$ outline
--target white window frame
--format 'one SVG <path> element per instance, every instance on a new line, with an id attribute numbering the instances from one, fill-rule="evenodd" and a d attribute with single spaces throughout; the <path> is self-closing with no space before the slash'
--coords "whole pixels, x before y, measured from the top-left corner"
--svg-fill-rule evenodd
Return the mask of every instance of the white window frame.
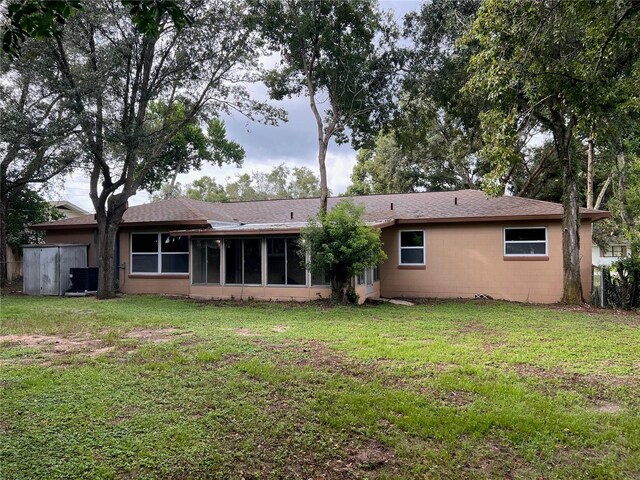
<path id="1" fill-rule="evenodd" d="M 426 266 L 426 231 L 423 229 L 404 229 L 398 231 L 398 266 Z M 421 232 L 423 236 L 423 246 L 421 247 L 408 246 L 402 247 L 402 234 L 407 232 Z M 419 263 L 406 263 L 402 262 L 402 251 L 407 249 L 416 250 L 420 248 L 422 248 L 423 254 L 423 262 Z"/>
<path id="2" fill-rule="evenodd" d="M 503 255 L 506 257 L 547 257 L 549 252 L 548 245 L 548 228 L 545 226 L 541 226 L 538 225 L 534 226 L 506 227 L 503 228 Z M 545 233 L 545 240 L 528 240 L 526 241 L 522 240 L 514 241 L 516 240 L 506 241 L 506 230 L 519 230 L 523 229 L 544 229 Z M 543 243 L 545 246 L 545 252 L 542 254 L 535 254 L 511 253 L 507 253 L 507 243 L 511 244 L 536 243 Z"/>
<path id="3" fill-rule="evenodd" d="M 188 248 L 186 252 L 162 252 L 162 234 L 169 234 L 169 232 L 138 232 L 131 232 L 129 239 L 129 256 L 130 274 L 135 275 L 146 275 L 155 276 L 160 275 L 167 276 L 186 275 L 190 276 L 191 270 L 191 242 L 188 242 Z M 188 255 L 187 267 L 188 267 L 186 272 L 162 272 L 162 255 Z M 155 234 L 158 238 L 158 248 L 157 252 L 133 252 L 133 235 L 147 235 Z M 133 270 L 133 255 L 152 255 L 157 256 L 158 259 L 157 272 L 138 272 Z"/>

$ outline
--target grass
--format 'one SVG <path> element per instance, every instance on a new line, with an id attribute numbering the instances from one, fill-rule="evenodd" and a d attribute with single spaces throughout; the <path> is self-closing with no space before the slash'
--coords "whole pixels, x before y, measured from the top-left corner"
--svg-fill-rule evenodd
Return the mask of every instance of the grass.
<path id="1" fill-rule="evenodd" d="M 411 307 L 389 305 L 327 308 L 322 305 L 204 303 L 147 296 L 132 296 L 109 301 L 11 296 L 2 298 L 0 336 L 1 426 L 0 460 L 2 478 L 557 478 L 640 478 L 640 317 L 591 311 L 577 311 L 495 302 L 439 302 Z"/>

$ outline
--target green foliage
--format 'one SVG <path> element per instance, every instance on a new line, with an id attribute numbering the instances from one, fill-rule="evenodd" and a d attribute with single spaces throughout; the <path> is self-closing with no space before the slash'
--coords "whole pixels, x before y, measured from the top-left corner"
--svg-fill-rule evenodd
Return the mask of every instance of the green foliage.
<path id="1" fill-rule="evenodd" d="M 298 198 L 310 198 L 319 196 L 319 179 L 308 167 L 296 167 L 290 168 L 282 164 L 275 167 L 269 172 L 257 172 L 238 174 L 234 180 L 228 177 L 225 185 L 219 184 L 212 177 L 204 176 L 185 186 L 178 184 L 165 183 L 161 185 L 160 190 L 152 195 L 152 200 L 157 201 L 178 196 L 185 196 L 192 199 L 213 202 L 266 200 L 271 199 Z"/>
<path id="2" fill-rule="evenodd" d="M 246 152 L 238 143 L 227 139 L 225 126 L 223 121 L 217 118 L 210 119 L 207 123 L 206 133 L 200 124 L 206 119 L 195 117 L 184 121 L 188 110 L 184 104 L 179 102 L 169 107 L 160 102 L 152 102 L 149 109 L 148 122 L 152 131 L 157 130 L 162 122 L 182 124 L 180 129 L 165 146 L 163 151 L 154 162 L 154 168 L 147 171 L 146 175 L 141 183 L 141 187 L 151 192 L 161 189 L 164 181 L 172 176 L 174 178 L 179 174 L 187 173 L 192 170 L 200 170 L 203 162 L 211 163 L 219 166 L 230 163 L 240 167 L 242 163 Z"/>
<path id="3" fill-rule="evenodd" d="M 62 34 L 63 27 L 68 19 L 84 9 L 83 0 L 12 0 L 6 11 L 6 22 L 2 29 L 2 48 L 4 52 L 16 57 L 20 56 L 22 43 L 28 38 L 32 38 L 41 40 L 54 37 L 59 38 Z M 158 36 L 165 17 L 170 18 L 175 28 L 179 29 L 191 23 L 192 19 L 175 0 L 121 0 L 122 5 L 129 8 L 129 14 L 133 22 L 140 33 Z"/>
<path id="4" fill-rule="evenodd" d="M 129 8 L 129 14 L 138 31 L 144 34 L 148 34 L 156 37 L 159 35 L 162 24 L 165 18 L 169 18 L 176 29 L 180 29 L 187 25 L 192 25 L 193 19 L 184 11 L 184 4 L 175 0 L 121 0 L 122 5 Z"/>
<path id="5" fill-rule="evenodd" d="M 348 188 L 346 194 L 351 196 L 358 195 L 411 192 L 431 182 L 425 182 L 423 172 L 415 161 L 415 156 L 404 152 L 397 144 L 394 134 L 386 134 L 380 133 L 376 139 L 374 147 L 359 150 L 356 159 L 351 176 L 351 184 Z"/>
<path id="6" fill-rule="evenodd" d="M 493 179 L 499 177 L 516 161 L 522 134 L 537 124 L 545 131 L 554 135 L 558 143 L 565 142 L 564 148 L 571 144 L 572 128 L 590 125 L 594 119 L 602 118 L 630 99 L 627 85 L 638 58 L 639 42 L 637 33 L 639 28 L 638 7 L 632 2 L 603 1 L 596 4 L 563 0 L 549 5 L 535 0 L 488 0 L 481 8 L 473 27 L 462 44 L 479 47 L 470 60 L 471 77 L 464 90 L 471 96 L 484 95 L 492 106 L 482 116 L 485 144 L 483 153 L 494 165 Z M 568 138 L 561 138 L 563 127 Z"/>
<path id="7" fill-rule="evenodd" d="M 28 38 L 42 39 L 60 36 L 61 32 L 61 26 L 65 24 L 66 19 L 74 15 L 83 8 L 80 0 L 35 0 L 17 1 L 13 0 L 6 8 L 6 19 L 2 29 L 2 47 L 4 52 L 17 57 L 20 52 L 20 45 Z"/>
<path id="8" fill-rule="evenodd" d="M 363 219 L 364 207 L 356 205 L 351 200 L 342 200 L 331 210 L 327 214 L 320 213 L 315 217 L 309 219 L 309 224 L 302 229 L 300 237 L 301 252 L 310 256 L 306 267 L 316 274 L 328 273 L 331 279 L 332 295 L 333 299 L 345 302 L 354 298 L 347 298 L 348 284 L 355 275 L 369 268 L 378 266 L 387 258 L 383 249 L 379 230 L 366 225 Z"/>
<path id="9" fill-rule="evenodd" d="M 487 169 L 482 158 L 477 157 L 482 145 L 479 115 L 486 103 L 486 99 L 464 95 L 461 89 L 469 77 L 468 67 L 470 57 L 476 50 L 476 46 L 463 44 L 458 41 L 468 30 L 475 18 L 480 4 L 480 0 L 434 0 L 422 4 L 418 11 L 409 13 L 405 19 L 405 35 L 412 40 L 412 45 L 404 50 L 407 62 L 400 99 L 399 113 L 394 124 L 394 131 L 398 145 L 418 173 L 416 187 L 421 183 L 429 190 L 445 190 L 455 188 L 477 188 L 482 175 Z"/>
<path id="10" fill-rule="evenodd" d="M 17 251 L 19 250 L 21 245 L 40 243 L 43 239 L 43 233 L 38 231 L 33 231 L 29 229 L 29 225 L 63 218 L 63 214 L 35 191 L 27 188 L 21 191 L 8 210 L 6 224 L 7 245 Z"/>
<path id="11" fill-rule="evenodd" d="M 637 249 L 638 245 L 632 245 L 632 254 L 613 263 L 610 269 L 603 272 L 605 279 L 604 283 L 605 287 L 606 306 L 625 309 L 633 309 L 640 308 L 640 255 Z"/>
<path id="12" fill-rule="evenodd" d="M 329 107 L 325 113 L 325 120 L 331 127 L 338 143 L 346 142 L 345 127 L 350 128 L 354 145 L 361 145 L 374 131 L 374 125 L 380 125 L 392 104 L 392 84 L 395 79 L 396 60 L 389 48 L 397 33 L 392 23 L 388 22 L 378 10 L 373 0 L 339 0 L 317 1 L 295 0 L 285 2 L 277 0 L 250 0 L 249 4 L 255 21 L 262 36 L 273 51 L 281 53 L 282 59 L 280 66 L 269 71 L 266 80 L 271 98 L 280 100 L 284 98 L 302 94 L 310 96 L 328 95 Z"/>

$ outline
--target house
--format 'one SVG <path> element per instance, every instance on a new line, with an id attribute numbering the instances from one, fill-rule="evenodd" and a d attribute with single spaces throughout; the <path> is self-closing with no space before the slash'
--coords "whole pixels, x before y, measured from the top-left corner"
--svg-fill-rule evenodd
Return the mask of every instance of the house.
<path id="1" fill-rule="evenodd" d="M 88 215 L 91 213 L 85 210 L 71 202 L 64 200 L 59 201 L 50 201 L 51 206 L 57 210 L 65 218 L 71 218 Z"/>
<path id="2" fill-rule="evenodd" d="M 380 229 L 388 259 L 378 268 L 363 273 L 354 281 L 361 300 L 367 297 L 473 297 L 483 295 L 505 300 L 552 303 L 561 300 L 563 279 L 562 254 L 562 205 L 511 196 L 492 198 L 477 190 L 458 191 L 376 195 L 351 197 L 355 203 L 364 205 L 366 223 Z M 125 293 L 179 294 L 199 298 L 247 298 L 287 300 L 306 300 L 328 295 L 330 290 L 324 275 L 311 275 L 297 262 L 296 239 L 307 219 L 318 212 L 318 198 L 216 203 L 177 198 L 128 208 L 124 216 L 117 241 L 118 286 Z M 33 226 L 46 232 L 47 243 L 87 243 L 90 266 L 96 264 L 96 224 L 93 214 Z M 581 272 L 584 292 L 591 292 L 591 223 L 610 214 L 604 211 L 581 209 L 581 244 L 590 246 L 581 253 Z M 330 209 L 342 198 L 329 198 Z"/>
<path id="3" fill-rule="evenodd" d="M 594 242 L 592 246 L 592 265 L 596 267 L 609 267 L 618 260 L 628 255 L 630 251 L 629 243 L 625 239 L 619 238 L 613 238 L 606 248 L 602 248 Z"/>

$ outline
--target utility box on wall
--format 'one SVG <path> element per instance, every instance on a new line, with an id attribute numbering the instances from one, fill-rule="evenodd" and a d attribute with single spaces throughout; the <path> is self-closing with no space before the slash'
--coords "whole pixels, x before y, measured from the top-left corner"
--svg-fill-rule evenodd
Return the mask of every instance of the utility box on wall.
<path id="1" fill-rule="evenodd" d="M 69 275 L 71 268 L 82 268 L 87 266 L 87 244 L 44 244 L 23 246 L 23 293 L 30 295 L 63 295 L 68 290 L 70 283 Z"/>

